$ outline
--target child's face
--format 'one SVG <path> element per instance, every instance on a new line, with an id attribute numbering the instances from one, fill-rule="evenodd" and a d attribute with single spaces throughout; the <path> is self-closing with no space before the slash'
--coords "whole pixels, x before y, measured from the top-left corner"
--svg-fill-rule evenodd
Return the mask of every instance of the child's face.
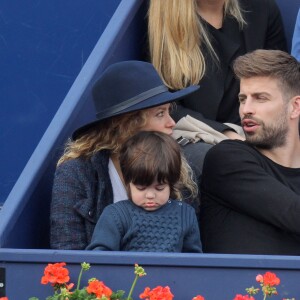
<path id="1" fill-rule="evenodd" d="M 154 182 L 149 186 L 145 186 L 135 185 L 131 182 L 130 185 L 131 198 L 134 204 L 143 208 L 148 211 L 153 211 L 161 207 L 166 204 L 170 196 L 170 188 L 168 184 L 159 184 L 158 182 Z"/>

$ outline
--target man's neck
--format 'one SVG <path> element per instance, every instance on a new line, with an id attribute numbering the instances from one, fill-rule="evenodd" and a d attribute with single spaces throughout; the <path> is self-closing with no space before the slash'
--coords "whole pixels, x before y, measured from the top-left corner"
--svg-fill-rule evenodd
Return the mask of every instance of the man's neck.
<path id="1" fill-rule="evenodd" d="M 290 141 L 287 142 L 285 146 L 279 147 L 269 150 L 262 149 L 258 149 L 261 153 L 276 163 L 285 167 L 292 168 L 300 168 L 300 140 L 298 137 L 298 140 Z"/>

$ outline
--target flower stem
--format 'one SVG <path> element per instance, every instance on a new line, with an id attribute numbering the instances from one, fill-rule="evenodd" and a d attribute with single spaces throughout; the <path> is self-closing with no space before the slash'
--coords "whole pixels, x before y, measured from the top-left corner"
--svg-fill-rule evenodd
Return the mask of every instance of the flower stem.
<path id="1" fill-rule="evenodd" d="M 79 290 L 80 286 L 81 279 L 83 271 L 83 267 L 81 267 L 81 270 L 78 277 L 77 287 L 76 290 Z"/>
<path id="2" fill-rule="evenodd" d="M 136 275 L 132 285 L 130 291 L 128 295 L 127 300 L 130 300 L 131 299 L 131 295 L 132 295 L 134 289 L 137 282 L 137 280 L 139 276 L 140 275 Z"/>

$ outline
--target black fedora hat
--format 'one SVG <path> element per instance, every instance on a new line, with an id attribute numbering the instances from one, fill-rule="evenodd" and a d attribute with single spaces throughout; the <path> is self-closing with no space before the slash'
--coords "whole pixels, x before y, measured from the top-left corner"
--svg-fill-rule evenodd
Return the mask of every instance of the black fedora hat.
<path id="1" fill-rule="evenodd" d="M 77 129 L 72 136 L 74 141 L 88 129 L 105 119 L 126 113 L 161 105 L 167 103 L 177 100 L 192 93 L 198 89 L 199 85 L 194 85 L 172 93 L 163 82 L 153 65 L 147 62 L 133 60 L 120 62 L 110 65 L 102 74 L 100 78 L 96 82 L 93 87 L 92 92 L 94 104 L 96 111 L 96 120 L 93 121 Z"/>

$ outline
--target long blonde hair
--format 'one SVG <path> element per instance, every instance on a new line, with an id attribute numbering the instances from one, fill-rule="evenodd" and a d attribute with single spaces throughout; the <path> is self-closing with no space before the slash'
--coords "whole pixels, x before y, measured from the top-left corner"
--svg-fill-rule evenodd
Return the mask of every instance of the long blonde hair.
<path id="1" fill-rule="evenodd" d="M 148 12 L 148 33 L 151 61 L 154 66 L 168 87 L 175 90 L 184 88 L 192 84 L 198 84 L 201 79 L 204 75 L 206 66 L 202 49 L 205 44 L 210 54 L 217 60 L 219 60 L 210 41 L 208 33 L 201 21 L 197 13 L 197 0 L 150 0 L 150 4 Z M 237 20 L 241 29 L 246 23 L 242 14 L 238 0 L 225 0 L 224 11 L 224 16 L 229 15 Z"/>
<path id="2" fill-rule="evenodd" d="M 68 139 L 67 143 L 66 143 L 64 152 L 57 164 L 57 166 L 69 160 L 81 157 L 85 159 L 88 159 L 101 150 L 107 150 L 113 153 L 118 153 L 125 141 L 139 131 L 146 125 L 148 116 L 148 109 L 140 110 L 139 111 L 131 112 L 109 118 L 92 127 L 76 140 Z M 179 185 L 184 191 L 185 189 L 189 192 L 187 197 L 196 198 L 198 193 L 198 188 L 193 179 L 193 172 L 184 157 L 182 159 L 182 165 L 180 175 Z M 181 190 L 177 197 L 182 197 Z"/>

